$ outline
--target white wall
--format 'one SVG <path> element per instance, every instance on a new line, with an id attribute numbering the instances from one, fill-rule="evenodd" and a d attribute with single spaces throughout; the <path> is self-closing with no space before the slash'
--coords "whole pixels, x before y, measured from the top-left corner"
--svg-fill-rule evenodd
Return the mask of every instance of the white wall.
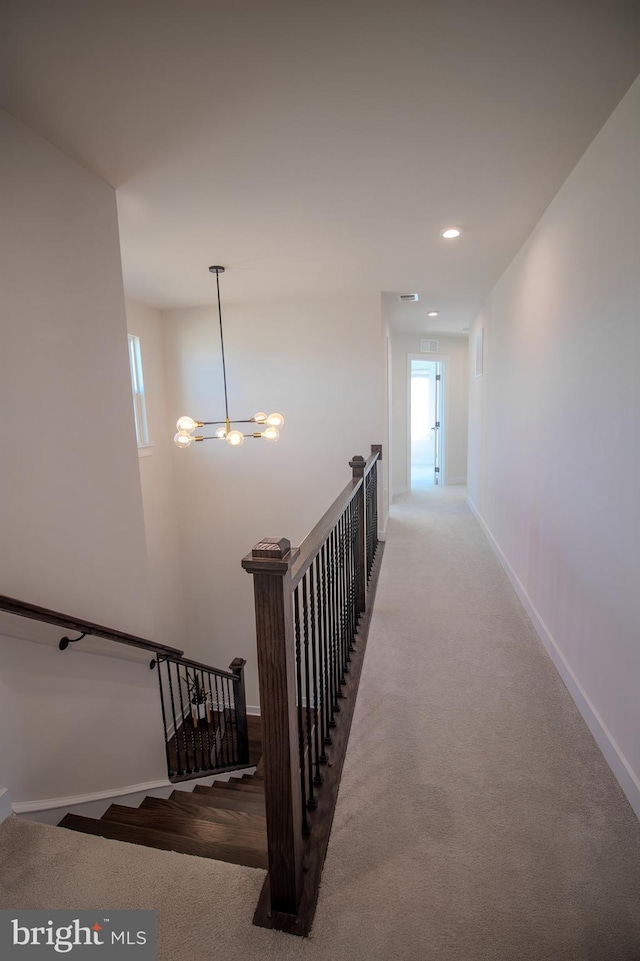
<path id="1" fill-rule="evenodd" d="M 438 340 L 439 353 L 420 353 L 420 340 L 424 335 L 394 331 L 392 335 L 392 415 L 391 419 L 392 443 L 392 494 L 405 491 L 409 488 L 408 465 L 408 445 L 410 441 L 410 432 L 408 428 L 408 357 L 413 354 L 420 355 L 427 360 L 445 360 L 446 372 L 444 379 L 445 441 L 444 459 L 446 474 L 445 483 L 465 483 L 467 466 L 468 364 L 468 346 L 466 338 L 429 333 L 429 338 Z"/>
<path id="2" fill-rule="evenodd" d="M 152 630 L 145 539 L 132 408 L 115 196 L 113 190 L 6 114 L 0 113 L 0 166 L 3 200 L 0 234 L 2 345 L 0 356 L 0 449 L 2 460 L 0 499 L 0 593 L 145 636 Z M 156 680 L 145 664 L 105 659 L 72 651 L 58 652 L 51 632 L 41 635 L 39 625 L 6 615 L 0 618 L 0 729 L 11 734 L 0 739 L 0 771 L 14 803 L 140 782 L 164 773 Z"/>
<path id="3" fill-rule="evenodd" d="M 260 410 L 281 412 L 287 420 L 277 444 L 249 439 L 237 450 L 219 441 L 204 442 L 174 453 L 180 514 L 189 654 L 225 668 L 236 655 L 247 658 L 247 703 L 258 705 L 252 580 L 241 568 L 240 561 L 263 536 L 287 536 L 295 546 L 303 539 L 351 478 L 348 460 L 355 454 L 369 455 L 371 443 L 383 443 L 383 341 L 379 297 L 328 300 L 311 303 L 224 304 L 224 276 L 221 280 L 230 415 L 244 418 Z M 167 312 L 166 358 L 172 410 L 166 433 L 173 434 L 176 417 L 186 412 L 199 419 L 218 419 L 224 416 L 224 407 L 216 309 L 208 308 Z"/>
<path id="4" fill-rule="evenodd" d="M 640 580 L 640 448 L 638 444 L 640 327 L 640 264 L 638 236 L 640 217 L 640 80 L 635 83 L 553 201 L 532 235 L 496 286 L 470 336 L 472 355 L 478 326 L 485 330 L 484 377 L 470 376 L 469 497 L 497 547 L 564 678 L 636 809 L 640 814 L 640 697 L 640 610 L 637 599 Z"/>
<path id="5" fill-rule="evenodd" d="M 185 640 L 182 571 L 178 525 L 180 515 L 175 498 L 172 420 L 168 405 L 164 358 L 163 319 L 160 310 L 127 300 L 126 309 L 128 332 L 139 337 L 140 341 L 150 446 L 139 451 L 139 464 L 147 548 L 149 578 L 153 611 L 153 638 L 162 643 L 182 649 Z"/>

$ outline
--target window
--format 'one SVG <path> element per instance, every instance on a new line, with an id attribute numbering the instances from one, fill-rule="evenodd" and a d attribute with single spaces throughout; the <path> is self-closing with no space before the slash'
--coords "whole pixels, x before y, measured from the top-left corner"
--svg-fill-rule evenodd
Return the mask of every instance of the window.
<path id="1" fill-rule="evenodd" d="M 148 430 L 143 379 L 140 344 L 140 338 L 134 335 L 128 335 L 128 341 L 131 377 L 133 397 L 133 403 L 136 433 L 138 447 L 146 447 L 150 446 Z"/>

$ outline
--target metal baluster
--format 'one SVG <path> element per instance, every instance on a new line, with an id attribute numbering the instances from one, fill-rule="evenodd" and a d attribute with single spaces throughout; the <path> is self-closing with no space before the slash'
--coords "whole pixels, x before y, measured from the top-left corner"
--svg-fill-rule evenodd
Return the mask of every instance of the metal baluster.
<path id="1" fill-rule="evenodd" d="M 192 768 L 190 763 L 189 752 L 189 748 L 186 729 L 186 722 L 183 693 L 183 679 L 180 674 L 180 665 L 176 664 L 177 684 L 179 697 L 181 725 L 183 737 L 185 754 L 185 773 L 191 773 Z M 191 731 L 191 740 L 194 742 L 193 733 L 193 728 Z M 188 674 L 187 676 L 187 691 L 188 689 Z M 186 714 L 190 717 L 188 709 Z M 193 744 L 195 754 L 195 742 Z"/>
<path id="2" fill-rule="evenodd" d="M 358 543 L 360 535 L 360 507 L 359 498 L 355 498 L 353 504 L 353 573 L 354 595 L 354 633 L 357 634 L 361 614 L 359 604 L 359 597 L 360 593 L 359 582 Z"/>
<path id="3" fill-rule="evenodd" d="M 313 700 L 314 734 L 315 768 L 314 783 L 319 786 L 323 780 L 320 770 L 321 759 L 320 754 L 321 733 L 320 726 L 322 717 L 321 694 L 318 682 L 318 667 L 319 655 L 316 616 L 316 593 L 315 578 L 316 556 L 310 565 L 309 572 L 310 610 L 311 626 L 312 671 L 313 679 Z"/>
<path id="4" fill-rule="evenodd" d="M 233 724 L 234 764 L 238 764 L 239 760 L 238 739 L 238 726 L 236 705 L 235 698 L 235 686 L 232 679 L 228 677 L 227 683 L 229 694 L 230 709 L 232 713 Z"/>
<path id="5" fill-rule="evenodd" d="M 371 566 L 373 569 L 373 563 L 378 547 L 378 462 L 374 461 L 373 467 L 371 469 Z"/>
<path id="6" fill-rule="evenodd" d="M 349 622 L 348 588 L 347 553 L 348 542 L 347 525 L 347 512 L 345 508 L 341 517 L 341 529 L 342 533 L 341 544 L 341 578 L 343 601 L 343 682 L 344 676 L 349 670 Z"/>
<path id="7" fill-rule="evenodd" d="M 228 678 L 223 678 L 223 688 L 225 688 L 225 711 L 227 724 L 229 725 L 230 735 L 229 741 L 231 754 L 231 764 L 235 764 L 237 755 L 234 717 L 233 716 L 231 706 L 231 695 L 229 687 L 230 682 Z"/>
<path id="8" fill-rule="evenodd" d="M 220 694 L 219 685 L 219 679 L 218 675 L 214 675 L 215 683 L 217 712 L 220 731 L 220 756 L 221 766 L 227 766 L 228 762 L 228 753 L 227 734 L 224 711 L 223 701 Z"/>
<path id="9" fill-rule="evenodd" d="M 305 767 L 304 762 L 303 716 L 302 705 L 302 682 L 301 659 L 300 619 L 299 604 L 299 584 L 294 591 L 294 615 L 296 670 L 297 694 L 298 737 L 302 808 L 302 828 L 303 834 L 309 834 L 309 825 L 307 815 Z"/>
<path id="10" fill-rule="evenodd" d="M 353 643 L 356 631 L 355 614 L 355 595 L 353 591 L 353 514 L 354 502 L 351 500 L 347 509 L 347 580 L 349 599 L 349 660 L 351 660 L 351 653 L 353 650 Z"/>
<path id="11" fill-rule="evenodd" d="M 351 602 L 351 649 L 353 650 L 355 646 L 355 638 L 358 624 L 357 559 L 356 555 L 357 535 L 357 499 L 353 498 L 350 504 L 350 529 L 351 533 L 350 544 L 350 568 Z"/>
<path id="12" fill-rule="evenodd" d="M 198 677 L 198 686 L 196 689 L 196 706 L 195 715 L 197 719 L 195 727 L 197 728 L 197 741 L 200 751 L 200 763 L 193 766 L 202 771 L 204 767 L 204 747 L 202 729 L 200 721 L 200 702 L 197 698 L 201 696 L 199 692 L 204 691 L 203 676 L 202 670 L 197 675 L 194 671 L 194 677 Z M 198 760 L 194 755 L 194 761 Z"/>
<path id="13" fill-rule="evenodd" d="M 326 721 L 326 688 L 325 683 L 326 669 L 323 627 L 323 604 L 322 591 L 321 548 L 316 555 L 315 562 L 316 601 L 317 623 L 318 660 L 319 682 L 319 701 L 320 737 L 320 753 L 319 757 L 320 763 L 326 763 L 326 757 L 325 748 L 327 732 Z"/>
<path id="14" fill-rule="evenodd" d="M 339 610 L 337 564 L 337 532 L 335 526 L 331 534 L 331 548 L 330 552 L 331 564 L 331 583 L 332 605 L 333 610 L 331 639 L 332 649 L 332 667 L 334 682 L 334 697 L 333 710 L 334 714 L 340 712 L 340 706 L 337 700 L 341 697 L 340 682 L 339 639 Z"/>
<path id="15" fill-rule="evenodd" d="M 330 532 L 325 543 L 325 553 L 327 588 L 327 633 L 328 667 L 330 714 L 329 727 L 335 727 L 335 706 L 336 702 L 335 683 L 334 653 L 333 586 L 331 572 L 332 536 Z"/>
<path id="16" fill-rule="evenodd" d="M 187 713 L 186 720 L 189 725 L 190 722 L 190 768 L 192 772 L 198 772 L 197 751 L 197 740 L 198 722 L 197 705 L 195 708 L 195 715 L 196 719 L 194 722 L 194 708 L 188 686 L 190 682 L 189 678 L 195 678 L 195 672 L 190 676 L 188 668 L 186 669 L 187 685 L 186 701 Z"/>
<path id="17" fill-rule="evenodd" d="M 202 761 L 201 770 L 207 770 L 211 768 L 210 755 L 210 746 L 209 726 L 208 697 L 206 688 L 205 673 L 201 670 L 201 688 L 204 698 L 203 703 L 205 707 L 204 730 L 199 723 L 202 752 Z"/>
<path id="18" fill-rule="evenodd" d="M 172 776 L 170 757 L 170 747 L 168 738 L 167 721 L 166 711 L 161 673 L 162 665 L 165 661 L 157 655 L 157 666 L 160 696 L 162 713 L 165 744 L 168 778 Z"/>
<path id="19" fill-rule="evenodd" d="M 324 696 L 325 735 L 324 740 L 325 745 L 330 745 L 332 741 L 330 730 L 332 719 L 332 712 L 331 667 L 329 637 L 329 596 L 327 580 L 327 546 L 325 541 L 321 548 L 321 578 L 322 582 L 321 591 L 322 596 L 319 605 L 322 627 L 324 658 L 323 680 Z"/>
<path id="20" fill-rule="evenodd" d="M 351 623 L 352 610 L 350 593 L 351 589 L 350 582 L 350 540 L 351 536 L 349 510 L 348 504 L 344 512 L 344 530 L 345 534 L 344 545 L 344 574 L 345 596 L 345 640 L 347 671 L 349 671 L 349 664 L 351 660 L 351 642 L 352 638 Z"/>
<path id="21" fill-rule="evenodd" d="M 218 749 L 216 731 L 216 715 L 214 709 L 214 701 L 212 687 L 212 674 L 208 671 L 208 700 L 211 716 L 211 744 L 209 748 L 209 759 L 210 767 L 214 769 L 219 766 L 218 759 Z M 209 721 L 207 726 L 209 728 Z"/>
<path id="22" fill-rule="evenodd" d="M 305 574 L 302 580 L 303 649 L 304 655 L 304 680 L 306 700 L 306 730 L 307 752 L 306 772 L 308 779 L 308 792 L 307 807 L 315 807 L 317 803 L 314 792 L 313 770 L 312 729 L 312 719 L 310 673 L 309 636 L 307 575 Z"/>
<path id="23" fill-rule="evenodd" d="M 339 576 L 338 580 L 339 590 L 340 618 L 340 687 L 342 688 L 345 683 L 345 674 L 347 669 L 346 658 L 346 624 L 345 620 L 346 614 L 344 580 L 344 514 L 338 520 L 338 568 Z"/>
<path id="24" fill-rule="evenodd" d="M 372 484 L 372 473 L 370 471 L 366 479 L 366 532 L 367 554 L 367 582 L 370 578 L 373 562 L 373 510 L 372 493 L 373 489 Z"/>

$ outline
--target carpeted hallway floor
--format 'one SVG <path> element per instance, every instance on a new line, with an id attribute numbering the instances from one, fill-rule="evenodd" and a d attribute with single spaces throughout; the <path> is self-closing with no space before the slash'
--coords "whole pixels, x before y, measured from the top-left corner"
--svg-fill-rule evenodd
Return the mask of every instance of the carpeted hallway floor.
<path id="1" fill-rule="evenodd" d="M 556 673 L 465 502 L 463 489 L 436 487 L 407 496 L 394 505 L 358 701 L 312 937 L 305 941 L 251 927 L 251 918 L 264 872 L 92 838 L 12 818 L 0 828 L 0 907 L 157 907 L 162 961 L 305 959 L 312 961 L 423 961 L 640 961 L 640 826 Z"/>

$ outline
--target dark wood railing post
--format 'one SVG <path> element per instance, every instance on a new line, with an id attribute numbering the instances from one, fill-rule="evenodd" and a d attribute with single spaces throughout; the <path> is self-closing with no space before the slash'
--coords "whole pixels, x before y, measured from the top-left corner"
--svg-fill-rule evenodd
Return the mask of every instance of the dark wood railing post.
<path id="1" fill-rule="evenodd" d="M 229 668 L 237 679 L 234 683 L 235 716 L 237 745 L 237 759 L 240 764 L 244 763 L 249 764 L 250 759 L 248 729 L 246 706 L 246 697 L 244 671 L 246 660 L 237 656 L 231 663 Z"/>
<path id="2" fill-rule="evenodd" d="M 358 609 L 360 613 L 364 612 L 366 605 L 366 585 L 367 581 L 366 566 L 366 535 L 365 512 L 365 491 L 364 478 L 365 460 L 362 455 L 355 455 L 349 463 L 352 469 L 354 481 L 362 480 L 361 486 L 356 495 L 356 513 L 358 526 L 356 555 L 358 595 L 357 599 Z"/>
<path id="3" fill-rule="evenodd" d="M 291 567 L 299 551 L 292 552 L 290 543 L 287 539 L 264 538 L 242 562 L 242 567 L 254 576 L 257 647 L 265 777 L 265 796 L 271 912 L 297 915 L 302 889 L 302 810 L 296 698 L 296 671 L 292 604 Z"/>

